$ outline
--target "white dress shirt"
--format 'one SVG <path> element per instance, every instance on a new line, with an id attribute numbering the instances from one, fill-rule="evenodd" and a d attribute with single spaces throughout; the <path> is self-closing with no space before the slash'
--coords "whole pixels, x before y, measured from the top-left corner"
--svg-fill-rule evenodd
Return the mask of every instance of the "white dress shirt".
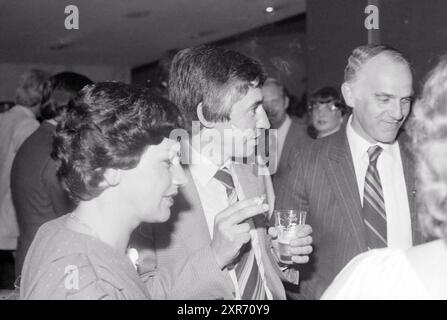
<path id="1" fill-rule="evenodd" d="M 245 199 L 242 189 L 237 177 L 234 173 L 234 169 L 231 161 L 227 161 L 223 166 L 219 167 L 213 163 L 210 159 L 192 148 L 192 155 L 195 160 L 190 166 L 190 170 L 201 201 L 211 238 L 213 238 L 214 224 L 214 219 L 217 214 L 225 209 L 229 206 L 228 199 L 225 187 L 221 182 L 214 178 L 216 172 L 223 167 L 227 167 L 230 171 L 232 175 L 239 201 Z M 267 299 L 272 300 L 272 295 L 266 284 L 266 280 L 261 257 L 261 252 L 256 231 L 252 229 L 250 232 L 251 236 L 251 243 L 254 250 L 256 260 L 266 293 Z M 232 280 L 235 290 L 236 300 L 241 300 L 241 295 L 237 280 L 236 274 L 234 269 L 229 269 L 229 274 Z"/>
<path id="2" fill-rule="evenodd" d="M 410 212 L 399 144 L 397 140 L 391 144 L 385 144 L 381 143 L 371 144 L 357 133 L 352 127 L 352 115 L 348 121 L 347 130 L 347 136 L 352 156 L 361 202 L 363 207 L 364 182 L 369 162 L 369 157 L 367 151 L 372 145 L 378 145 L 384 149 L 377 160 L 377 167 L 381 181 L 384 198 L 387 221 L 387 239 L 388 247 L 405 249 L 412 246 L 412 233 Z"/>

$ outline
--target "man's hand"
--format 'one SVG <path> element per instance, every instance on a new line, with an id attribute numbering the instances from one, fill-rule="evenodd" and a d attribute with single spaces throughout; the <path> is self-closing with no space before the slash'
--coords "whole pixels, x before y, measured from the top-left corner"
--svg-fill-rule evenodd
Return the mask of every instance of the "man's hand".
<path id="1" fill-rule="evenodd" d="M 293 263 L 302 264 L 306 263 L 310 260 L 308 255 L 312 252 L 312 238 L 310 235 L 312 232 L 312 228 L 308 225 L 299 225 L 297 232 L 297 237 L 290 241 L 290 251 L 292 255 L 292 259 Z M 278 233 L 275 227 L 270 227 L 268 232 L 272 239 L 273 248 L 276 255 L 279 261 L 278 241 L 277 238 L 278 237 Z"/>
<path id="2" fill-rule="evenodd" d="M 232 263 L 234 259 L 238 256 L 241 247 L 251 239 L 250 234 L 250 225 L 245 220 L 262 213 L 268 210 L 268 204 L 263 204 L 264 198 L 263 196 L 255 198 L 239 201 L 229 207 L 215 216 L 214 225 L 213 239 L 211 243 L 211 247 L 215 255 L 218 264 L 222 269 Z"/>

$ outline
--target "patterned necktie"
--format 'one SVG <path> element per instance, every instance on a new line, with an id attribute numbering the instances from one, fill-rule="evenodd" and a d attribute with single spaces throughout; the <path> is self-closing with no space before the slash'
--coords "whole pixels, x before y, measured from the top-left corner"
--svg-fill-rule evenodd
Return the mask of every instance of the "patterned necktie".
<path id="1" fill-rule="evenodd" d="M 253 248 L 252 249 L 251 241 L 241 248 L 240 259 L 234 269 L 235 271 L 240 293 L 243 300 L 266 300 L 266 294 L 262 279 L 260 275 Z M 222 169 L 218 170 L 214 177 L 225 186 L 230 206 L 237 201 L 237 195 L 233 179 L 229 170 L 225 166 Z M 252 218 L 247 220 L 253 230 L 254 227 L 254 223 Z"/>
<path id="2" fill-rule="evenodd" d="M 380 248 L 387 247 L 387 223 L 385 205 L 380 177 L 377 168 L 377 160 L 383 149 L 379 146 L 372 146 L 368 149 L 369 161 L 369 165 L 366 174 L 365 179 L 363 203 L 363 215 L 367 238 L 368 249 Z"/>

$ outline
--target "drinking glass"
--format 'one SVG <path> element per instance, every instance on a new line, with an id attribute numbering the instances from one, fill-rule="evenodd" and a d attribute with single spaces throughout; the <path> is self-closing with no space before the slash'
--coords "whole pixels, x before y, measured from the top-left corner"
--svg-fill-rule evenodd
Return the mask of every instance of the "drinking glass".
<path id="1" fill-rule="evenodd" d="M 278 248 L 279 258 L 282 263 L 288 264 L 292 264 L 292 256 L 290 252 L 290 241 L 297 238 L 297 231 L 299 230 L 300 226 L 305 224 L 307 213 L 307 211 L 303 210 L 287 209 L 289 210 L 274 210 L 275 222 L 275 226 L 277 230 L 278 234 Z"/>

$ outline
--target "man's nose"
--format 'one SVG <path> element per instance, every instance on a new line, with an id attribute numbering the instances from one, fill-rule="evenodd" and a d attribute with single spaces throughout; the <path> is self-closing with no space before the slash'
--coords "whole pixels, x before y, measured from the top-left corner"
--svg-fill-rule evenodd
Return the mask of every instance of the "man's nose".
<path id="1" fill-rule="evenodd" d="M 186 175 L 182 166 L 180 165 L 182 164 L 174 164 L 171 166 L 172 176 L 172 182 L 177 186 L 181 186 L 186 184 L 187 182 L 187 180 Z"/>
<path id="2" fill-rule="evenodd" d="M 256 110 L 256 128 L 259 129 L 269 129 L 270 127 L 270 123 L 268 119 L 267 114 L 261 104 Z"/>
<path id="3" fill-rule="evenodd" d="M 396 101 L 393 105 L 391 112 L 390 112 L 393 119 L 398 121 L 402 120 L 403 116 L 402 106 L 400 101 Z"/>

